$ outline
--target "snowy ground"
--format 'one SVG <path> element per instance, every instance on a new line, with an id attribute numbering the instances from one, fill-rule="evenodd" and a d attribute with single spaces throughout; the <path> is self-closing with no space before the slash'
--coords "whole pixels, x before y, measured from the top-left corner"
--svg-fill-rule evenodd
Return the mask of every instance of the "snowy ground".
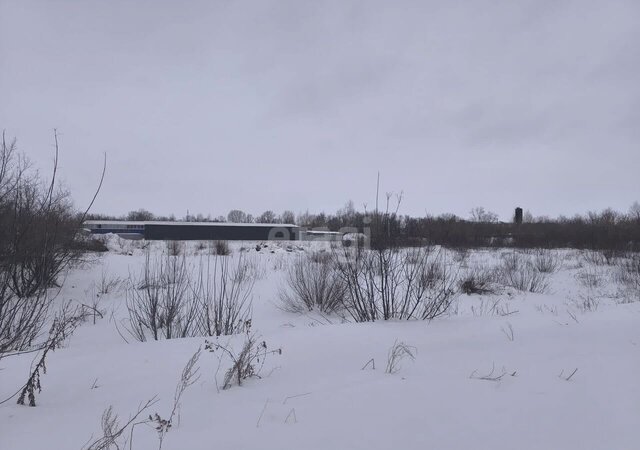
<path id="1" fill-rule="evenodd" d="M 261 273 L 253 294 L 253 327 L 272 348 L 282 348 L 282 355 L 269 355 L 261 376 L 227 390 L 217 390 L 215 376 L 219 364 L 214 354 L 203 352 L 199 361 L 201 378 L 185 392 L 176 423 L 163 440 L 163 449 L 510 449 L 580 449 L 627 450 L 640 449 L 640 301 L 613 280 L 615 266 L 589 264 L 579 251 L 557 251 L 563 262 L 560 270 L 550 276 L 547 294 L 521 293 L 508 288 L 494 295 L 460 295 L 449 314 L 430 322 L 343 323 L 342 319 L 287 313 L 278 308 L 278 289 L 291 259 L 323 244 L 315 243 L 292 248 L 273 244 L 256 252 L 254 243 L 234 243 L 232 258 L 237 258 L 243 245 Z M 37 408 L 19 406 L 13 401 L 0 405 L 0 449 L 79 449 L 101 435 L 100 417 L 111 404 L 123 423 L 145 401 L 157 395 L 160 400 L 145 414 L 169 415 L 175 388 L 184 364 L 204 342 L 204 338 L 126 343 L 114 326 L 127 316 L 123 283 L 101 299 L 104 319 L 90 320 L 78 328 L 65 347 L 49 355 Z M 125 279 L 141 270 L 144 260 L 141 242 L 112 242 L 112 250 L 85 267 L 71 270 L 58 299 L 88 302 L 103 275 Z M 0 360 L 0 398 L 10 396 L 26 380 L 33 353 Z M 385 374 L 388 351 L 397 339 L 417 348 L 416 360 L 404 360 L 397 374 Z M 157 432 L 147 424 L 134 428 L 132 449 L 158 449 Z M 498 261 L 502 251 L 473 251 L 464 265 L 470 266 Z M 238 346 L 244 336 L 222 337 L 219 341 Z M 167 249 L 162 243 L 154 243 L 156 253 Z M 491 371 L 500 380 L 483 380 Z M 585 309 L 585 298 L 595 303 Z"/>

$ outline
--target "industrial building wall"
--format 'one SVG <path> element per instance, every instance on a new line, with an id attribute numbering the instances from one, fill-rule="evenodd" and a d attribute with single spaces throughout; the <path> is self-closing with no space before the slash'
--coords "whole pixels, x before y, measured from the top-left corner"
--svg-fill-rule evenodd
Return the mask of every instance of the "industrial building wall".
<path id="1" fill-rule="evenodd" d="M 154 240 L 298 240 L 298 227 L 273 227 L 244 225 L 240 226 L 228 225 L 218 225 L 214 226 L 202 225 L 184 225 L 146 224 L 144 232 L 145 239 Z"/>

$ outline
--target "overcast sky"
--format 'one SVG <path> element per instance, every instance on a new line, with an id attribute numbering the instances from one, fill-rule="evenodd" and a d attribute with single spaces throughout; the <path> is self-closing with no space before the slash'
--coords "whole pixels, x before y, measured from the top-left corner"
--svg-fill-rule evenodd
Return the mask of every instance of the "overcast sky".
<path id="1" fill-rule="evenodd" d="M 518 204 L 536 215 L 571 215 L 609 206 L 625 211 L 640 195 L 640 1 L 626 1 L 329 1 L 12 1 L 0 0 L 0 125 L 44 172 L 52 163 L 53 127 L 60 131 L 60 172 L 80 208 L 88 202 L 100 175 L 103 152 L 109 157 L 106 181 L 93 212 L 120 214 L 143 207 L 159 214 L 203 213 L 218 216 L 235 207 L 256 214 L 268 209 L 332 213 L 351 198 L 359 210 L 363 203 L 374 204 L 377 171 L 381 173 L 381 191 L 405 192 L 401 212 L 414 215 L 450 212 L 466 217 L 473 206 L 483 206 L 508 220 Z"/>

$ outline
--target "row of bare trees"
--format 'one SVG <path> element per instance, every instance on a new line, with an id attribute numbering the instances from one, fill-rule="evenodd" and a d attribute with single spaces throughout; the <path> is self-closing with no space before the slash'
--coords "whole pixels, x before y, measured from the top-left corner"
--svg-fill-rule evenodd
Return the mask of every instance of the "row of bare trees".
<path id="1" fill-rule="evenodd" d="M 220 222 L 243 223 L 277 223 L 296 224 L 296 215 L 291 211 L 287 210 L 279 214 L 271 210 L 267 210 L 260 214 L 254 215 L 238 209 L 233 209 L 225 216 L 212 217 L 211 215 L 206 215 L 199 213 L 194 215 L 189 213 L 181 219 L 177 219 L 175 215 L 164 216 L 155 214 L 143 208 L 128 213 L 123 216 L 112 216 L 101 214 L 91 214 L 88 218 L 99 220 L 117 220 L 140 221 L 173 221 L 180 220 L 188 222 Z"/>

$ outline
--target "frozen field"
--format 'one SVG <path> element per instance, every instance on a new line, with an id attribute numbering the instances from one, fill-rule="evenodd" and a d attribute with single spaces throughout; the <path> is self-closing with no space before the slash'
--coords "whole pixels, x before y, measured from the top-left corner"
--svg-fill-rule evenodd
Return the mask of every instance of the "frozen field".
<path id="1" fill-rule="evenodd" d="M 88 317 L 62 347 L 49 355 L 36 408 L 15 405 L 15 399 L 0 405 L 0 449 L 83 449 L 102 436 L 101 417 L 110 405 L 122 426 L 149 398 L 158 400 L 135 421 L 140 422 L 155 414 L 168 419 L 174 406 L 174 393 L 185 364 L 200 347 L 199 379 L 184 392 L 169 430 L 161 442 L 154 423 L 142 423 L 120 435 L 119 448 L 136 449 L 240 449 L 560 449 L 632 450 L 640 448 L 640 294 L 620 280 L 620 263 L 575 250 L 553 250 L 550 273 L 542 275 L 545 293 L 524 292 L 494 283 L 485 295 L 459 293 L 445 314 L 431 321 L 381 321 L 357 324 L 347 315 L 285 312 L 280 308 L 279 291 L 286 288 L 287 268 L 297 260 L 318 251 L 331 252 L 323 243 L 271 244 L 256 251 L 256 243 L 232 243 L 230 256 L 211 257 L 249 260 L 253 277 L 251 330 L 276 351 L 259 362 L 260 375 L 223 390 L 221 386 L 229 360 L 205 349 L 205 337 L 139 342 L 128 332 L 127 281 L 140 275 L 146 259 L 143 243 L 110 239 L 110 251 L 69 272 L 56 303 L 68 300 L 96 306 L 104 317 Z M 446 257 L 460 279 L 477 267 L 488 270 L 503 263 L 514 250 L 452 252 Z M 35 354 L 25 354 L 0 360 L 0 398 L 11 396 L 26 380 Z M 390 348 L 397 342 L 406 344 L 414 357 L 401 358 L 393 374 L 386 371 Z M 180 249 L 191 268 L 207 257 L 210 248 L 192 243 Z M 206 339 L 240 351 L 245 334 Z M 152 256 L 167 252 L 167 244 L 156 242 L 150 246 Z M 535 254 L 518 254 L 531 262 Z"/>

